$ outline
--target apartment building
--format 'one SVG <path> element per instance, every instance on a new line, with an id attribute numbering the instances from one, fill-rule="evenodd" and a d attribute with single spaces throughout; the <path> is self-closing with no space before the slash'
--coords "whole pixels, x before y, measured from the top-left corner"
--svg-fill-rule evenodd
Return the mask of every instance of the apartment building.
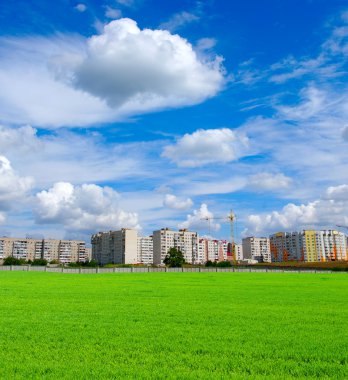
<path id="1" fill-rule="evenodd" d="M 66 263 L 73 262 L 90 260 L 91 258 L 90 254 L 86 248 L 84 241 L 70 240 L 41 239 L 21 238 L 12 238 L 4 237 L 0 239 L 0 259 L 4 259 L 7 257 L 11 256 L 15 258 L 27 260 L 41 259 L 45 259 L 48 261 L 56 260 L 62 263 Z"/>
<path id="2" fill-rule="evenodd" d="M 153 260 L 154 264 L 163 264 L 163 261 L 168 252 L 170 248 L 176 248 L 182 252 L 184 256 L 186 262 L 194 264 L 199 263 L 198 251 L 197 250 L 198 236 L 197 232 L 191 232 L 186 229 L 182 229 L 178 231 L 173 231 L 168 228 L 164 228 L 158 231 L 154 231 L 153 236 Z"/>
<path id="3" fill-rule="evenodd" d="M 235 244 L 235 258 L 238 262 L 239 261 L 243 260 L 243 245 L 241 244 Z"/>
<path id="4" fill-rule="evenodd" d="M 293 260 L 307 262 L 319 262 L 343 260 L 348 260 L 347 249 L 347 241 L 344 233 L 334 230 L 323 230 L 319 231 L 315 230 L 304 230 L 301 232 L 280 232 L 270 236 L 270 240 L 272 259 L 273 262 L 289 261 Z"/>
<path id="5" fill-rule="evenodd" d="M 120 264 L 134 264 L 138 263 L 138 234 L 137 230 L 125 228 L 120 229 L 122 230 L 116 231 L 102 232 L 92 235 L 91 241 L 92 245 L 92 258 L 102 265 L 109 263 Z"/>
<path id="6" fill-rule="evenodd" d="M 148 236 L 144 237 L 138 237 L 138 249 L 137 253 L 138 259 L 137 259 L 139 263 L 147 265 L 153 264 L 153 236 Z"/>
<path id="7" fill-rule="evenodd" d="M 301 234 L 297 232 L 279 232 L 270 236 L 270 245 L 272 262 L 279 262 L 295 260 L 301 260 L 301 257 L 304 255 Z"/>
<path id="8" fill-rule="evenodd" d="M 197 263 L 202 264 L 208 261 L 208 260 L 213 262 L 216 261 L 223 261 L 227 260 L 228 248 L 228 241 L 224 240 L 220 240 L 204 238 L 198 238 L 197 251 L 198 252 L 197 259 Z"/>
<path id="9" fill-rule="evenodd" d="M 263 237 L 247 237 L 242 240 L 243 259 L 256 260 L 259 262 L 271 262 L 271 257 L 270 242 L 269 238 Z"/>

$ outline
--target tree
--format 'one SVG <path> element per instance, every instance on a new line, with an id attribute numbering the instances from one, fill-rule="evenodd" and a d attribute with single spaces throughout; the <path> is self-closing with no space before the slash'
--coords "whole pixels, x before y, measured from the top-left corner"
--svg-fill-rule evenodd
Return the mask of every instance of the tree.
<path id="1" fill-rule="evenodd" d="M 219 267 L 231 267 L 232 265 L 230 261 L 221 261 L 217 263 L 216 266 Z"/>
<path id="2" fill-rule="evenodd" d="M 46 259 L 34 259 L 31 264 L 33 266 L 46 266 L 48 262 L 47 261 Z"/>
<path id="3" fill-rule="evenodd" d="M 163 262 L 164 262 L 164 264 L 170 267 L 182 267 L 183 264 L 185 264 L 185 260 L 182 252 L 179 250 L 175 248 L 170 248 Z"/>
<path id="4" fill-rule="evenodd" d="M 27 264 L 27 263 L 25 259 L 19 259 L 12 256 L 9 256 L 4 259 L 3 265 L 23 265 Z"/>

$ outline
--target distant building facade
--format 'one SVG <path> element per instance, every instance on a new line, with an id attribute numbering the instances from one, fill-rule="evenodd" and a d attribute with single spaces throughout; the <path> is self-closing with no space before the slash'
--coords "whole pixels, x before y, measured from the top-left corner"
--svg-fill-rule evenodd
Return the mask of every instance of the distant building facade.
<path id="1" fill-rule="evenodd" d="M 258 262 L 271 262 L 271 257 L 270 242 L 269 238 L 263 237 L 247 237 L 242 240 L 243 259 L 250 260 L 255 260 Z"/>
<path id="2" fill-rule="evenodd" d="M 288 261 L 292 260 L 306 262 L 318 262 L 348 260 L 347 247 L 347 239 L 344 233 L 334 230 L 304 230 L 301 232 L 280 232 L 270 236 L 270 242 L 272 258 L 274 262 Z"/>
<path id="3" fill-rule="evenodd" d="M 138 232 L 134 229 L 122 228 L 121 230 L 117 231 L 102 232 L 92 235 L 91 241 L 92 245 L 92 258 L 102 265 L 110 263 L 117 264 L 138 264 Z"/>
<path id="4" fill-rule="evenodd" d="M 235 244 L 235 259 L 238 261 L 242 261 L 243 259 L 243 245 L 241 244 Z"/>
<path id="5" fill-rule="evenodd" d="M 197 251 L 198 236 L 197 232 L 191 232 L 186 229 L 182 229 L 178 231 L 173 231 L 168 228 L 164 228 L 160 230 L 154 231 L 153 236 L 153 263 L 157 265 L 163 264 L 163 261 L 168 252 L 170 248 L 176 248 L 182 252 L 184 256 L 186 262 L 194 264 L 199 263 L 198 250 Z"/>
<path id="6" fill-rule="evenodd" d="M 91 254 L 87 249 L 84 241 L 72 240 L 39 239 L 23 238 L 14 238 L 4 237 L 0 239 L 0 261 L 10 256 L 19 259 L 30 260 L 32 261 L 36 259 L 45 259 L 49 262 L 55 260 L 62 263 L 79 262 L 84 262 L 91 259 Z"/>
<path id="7" fill-rule="evenodd" d="M 224 240 L 211 239 L 205 238 L 198 238 L 198 244 L 197 248 L 198 254 L 198 264 L 202 264 L 208 261 L 222 261 L 227 260 L 228 245 L 228 241 Z"/>
<path id="8" fill-rule="evenodd" d="M 138 259 L 138 263 L 149 265 L 153 264 L 153 236 L 139 237 L 138 235 L 138 248 L 137 253 Z"/>

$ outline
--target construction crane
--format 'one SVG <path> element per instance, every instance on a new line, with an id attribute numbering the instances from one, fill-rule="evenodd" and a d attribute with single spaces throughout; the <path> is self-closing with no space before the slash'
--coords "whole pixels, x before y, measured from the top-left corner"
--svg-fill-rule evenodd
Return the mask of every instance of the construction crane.
<path id="1" fill-rule="evenodd" d="M 219 217 L 209 217 L 201 218 L 201 220 L 205 220 L 208 221 L 209 225 L 209 236 L 211 233 L 211 220 L 224 220 L 229 222 L 230 224 L 230 229 L 231 249 L 231 253 L 232 259 L 235 263 L 236 260 L 235 255 L 235 251 L 234 232 L 234 224 L 236 217 L 232 210 L 229 211 L 231 212 L 227 215 L 229 216 Z"/>

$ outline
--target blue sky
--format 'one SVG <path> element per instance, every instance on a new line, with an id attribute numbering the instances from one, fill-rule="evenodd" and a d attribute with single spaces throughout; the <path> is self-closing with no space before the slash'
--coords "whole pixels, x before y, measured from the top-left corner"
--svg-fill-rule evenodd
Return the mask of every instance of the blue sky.
<path id="1" fill-rule="evenodd" d="M 154 0 L 73 1 L 12 1 L 1 6 L 0 15 L 0 234 L 10 236 L 39 236 L 89 239 L 91 232 L 135 226 L 145 235 L 160 227 L 189 228 L 208 235 L 208 225 L 204 218 L 225 216 L 232 208 L 237 216 L 236 232 L 238 239 L 248 234 L 264 235 L 281 230 L 298 230 L 304 228 L 332 228 L 337 224 L 348 224 L 348 99 L 347 95 L 348 5 L 347 1 L 220 1 L 216 0 L 159 2 Z M 211 234 L 224 239 L 229 235 L 228 224 L 216 219 L 211 226 Z"/>

